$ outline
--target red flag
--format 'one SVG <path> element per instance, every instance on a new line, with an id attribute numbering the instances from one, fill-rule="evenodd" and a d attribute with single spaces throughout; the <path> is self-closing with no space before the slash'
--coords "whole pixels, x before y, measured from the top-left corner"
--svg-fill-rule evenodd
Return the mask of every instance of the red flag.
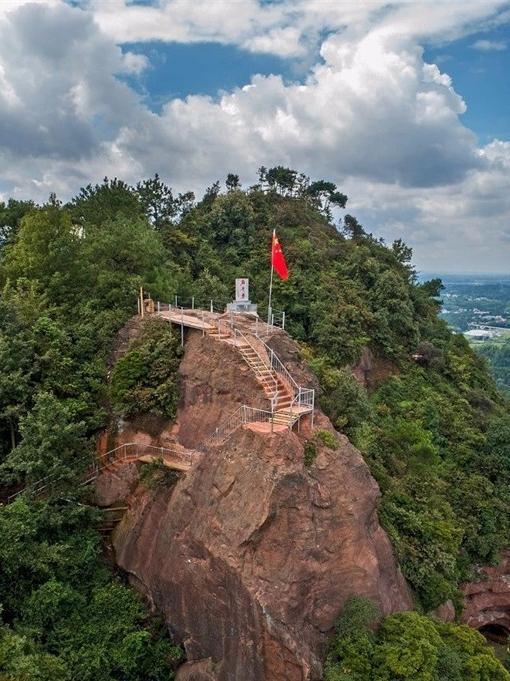
<path id="1" fill-rule="evenodd" d="M 273 230 L 272 247 L 272 266 L 282 280 L 287 280 L 289 275 L 287 266 L 285 258 L 280 244 L 276 234 L 275 230 Z"/>

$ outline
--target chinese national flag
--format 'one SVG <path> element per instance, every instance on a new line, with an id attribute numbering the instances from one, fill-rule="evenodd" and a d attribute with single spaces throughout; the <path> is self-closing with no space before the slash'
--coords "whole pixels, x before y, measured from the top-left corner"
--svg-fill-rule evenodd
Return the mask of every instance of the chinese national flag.
<path id="1" fill-rule="evenodd" d="M 275 231 L 273 229 L 272 246 L 272 266 L 282 280 L 287 280 L 289 275 L 287 266 L 283 252 Z"/>

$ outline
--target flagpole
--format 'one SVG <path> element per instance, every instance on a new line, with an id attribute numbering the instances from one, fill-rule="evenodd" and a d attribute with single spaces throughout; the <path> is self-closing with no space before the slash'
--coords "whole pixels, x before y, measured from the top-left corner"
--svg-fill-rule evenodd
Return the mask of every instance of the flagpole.
<path id="1" fill-rule="evenodd" d="M 271 323 L 271 319 L 272 307 L 271 309 L 272 301 L 272 295 L 273 277 L 274 265 L 273 258 L 273 254 L 275 234 L 276 234 L 275 229 L 273 229 L 272 241 L 271 246 L 271 268 L 270 281 L 269 294 L 268 313 L 268 317 L 267 322 L 269 326 Z"/>

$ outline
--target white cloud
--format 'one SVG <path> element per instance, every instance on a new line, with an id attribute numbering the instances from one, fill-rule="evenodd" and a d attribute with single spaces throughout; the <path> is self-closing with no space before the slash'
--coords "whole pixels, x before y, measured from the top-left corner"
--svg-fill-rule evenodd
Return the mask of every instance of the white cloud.
<path id="1" fill-rule="evenodd" d="M 495 41 L 484 39 L 480 39 L 473 43 L 472 47 L 477 50 L 486 52 L 493 51 L 505 51 L 507 48 L 507 43 L 503 41 Z"/>
<path id="2" fill-rule="evenodd" d="M 256 167 L 281 164 L 336 181 L 350 196 L 349 210 L 366 220 L 369 228 L 390 238 L 404 237 L 415 247 L 419 265 L 432 269 L 502 269 L 509 258 L 508 226 L 510 222 L 510 143 L 496 141 L 479 150 L 474 134 L 461 123 L 466 106 L 448 75 L 433 64 L 424 63 L 420 41 L 425 38 L 446 41 L 493 21 L 502 2 L 416 2 L 326 3 L 321 0 L 286 0 L 273 4 L 239 0 L 233 12 L 231 0 L 162 0 L 154 7 L 113 0 L 72 7 L 57 1 L 26 5 L 20 0 L 8 0 L 8 12 L 0 0 L 0 166 L 2 183 L 10 185 L 13 194 L 45 199 L 52 190 L 66 199 L 82 185 L 109 175 L 134 181 L 157 171 L 177 189 L 202 188 L 231 171 L 240 173 L 245 182 L 253 182 Z M 122 51 L 115 42 L 158 39 L 188 42 L 212 40 L 304 59 L 326 29 L 330 35 L 320 45 L 320 56 L 303 83 L 286 84 L 279 76 L 254 76 L 249 84 L 215 98 L 195 96 L 167 101 L 159 115 L 152 112 L 116 74 L 138 74 L 149 66 L 147 56 Z"/>
<path id="3" fill-rule="evenodd" d="M 486 271 L 507 272 L 510 255 L 510 243 L 508 239 L 510 220 L 510 146 L 508 142 L 495 141 L 479 151 L 487 163 L 482 168 L 471 170 L 461 182 L 428 189 L 360 182 L 357 178 L 350 178 L 344 187 L 352 198 L 350 209 L 368 229 L 390 241 L 403 236 L 414 249 L 414 259 L 419 269 L 429 271 Z"/>
<path id="4" fill-rule="evenodd" d="M 475 28 L 479 31 L 490 17 L 494 22 L 494 14 L 508 3 L 504 0 L 444 0 L 433 4 L 427 0 L 395 0 L 389 3 L 385 0 L 328 2 L 324 0 L 280 0 L 276 2 L 264 2 L 257 0 L 161 0 L 151 5 L 134 4 L 129 0 L 83 0 L 84 6 L 90 8 L 102 30 L 119 43 L 160 40 L 189 43 L 201 41 L 210 41 L 237 45 L 245 49 L 272 53 L 285 57 L 302 57 L 310 47 L 317 44 L 323 32 L 347 32 L 357 37 L 378 26 L 388 34 L 404 36 L 408 38 L 450 38 L 459 37 Z"/>

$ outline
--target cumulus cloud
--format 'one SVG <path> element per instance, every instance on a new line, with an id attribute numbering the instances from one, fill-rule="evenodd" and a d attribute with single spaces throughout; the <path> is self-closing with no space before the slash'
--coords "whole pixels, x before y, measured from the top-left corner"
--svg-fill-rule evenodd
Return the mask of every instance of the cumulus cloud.
<path id="1" fill-rule="evenodd" d="M 496 41 L 484 39 L 479 39 L 473 43 L 472 47 L 477 50 L 486 52 L 495 51 L 505 51 L 507 48 L 507 43 L 503 41 Z"/>
<path id="2" fill-rule="evenodd" d="M 276 3 L 258 0 L 216 0 L 212 3 L 208 0 L 163 0 L 150 4 L 136 4 L 128 0 L 83 0 L 83 5 L 91 10 L 101 28 L 117 42 L 128 42 L 162 40 L 188 43 L 202 41 L 209 41 L 237 45 L 251 51 L 272 53 L 285 57 L 301 57 L 321 40 L 324 32 L 348 32 L 352 35 L 363 35 L 376 26 L 394 35 L 399 34 L 408 38 L 455 38 L 494 22 L 507 3 L 503 0 L 446 0 L 433 4 L 426 0 L 417 0 L 411 3 L 406 0 L 372 0 L 368 3 L 357 0 L 345 0 L 337 3 L 320 0 L 280 0 Z"/>
<path id="3" fill-rule="evenodd" d="M 257 166 L 282 164 L 335 181 L 351 196 L 349 208 L 367 221 L 369 228 L 390 238 L 404 237 L 416 247 L 418 258 L 451 269 L 452 253 L 459 268 L 484 269 L 508 256 L 507 234 L 510 215 L 510 143 L 496 141 L 480 149 L 473 133 L 461 123 L 466 105 L 448 75 L 433 64 L 424 63 L 420 40 L 433 37 L 444 41 L 501 18 L 502 2 L 417 2 L 325 3 L 321 0 L 298 0 L 273 3 L 239 0 L 233 13 L 231 1 L 161 0 L 155 7 L 118 0 L 92 0 L 74 8 L 57 0 L 26 4 L 19 0 L 0 4 L 0 167 L 3 192 L 45 199 L 51 190 L 66 198 L 87 182 L 99 180 L 106 174 L 133 181 L 157 172 L 179 190 L 202 188 L 231 171 L 240 173 L 245 182 L 253 182 Z M 285 83 L 280 76 L 254 76 L 248 84 L 214 98 L 196 95 L 167 101 L 159 114 L 152 113 L 118 74 L 134 76 L 149 67 L 147 56 L 120 49 L 118 42 L 156 39 L 189 42 L 211 40 L 302 59 L 314 53 L 319 39 L 320 49 L 304 83 Z M 458 257 L 459 242 L 465 244 L 466 262 Z"/>
<path id="4" fill-rule="evenodd" d="M 360 182 L 358 178 L 349 178 L 344 186 L 351 199 L 350 208 L 366 227 L 389 241 L 403 236 L 414 248 L 414 260 L 419 269 L 426 271 L 486 271 L 507 272 L 510 253 L 510 244 L 507 237 L 510 223 L 510 144 L 496 141 L 481 149 L 480 153 L 486 162 L 482 168 L 469 171 L 462 182 L 436 187 L 430 190 L 413 187 L 404 188 L 396 185 Z"/>

